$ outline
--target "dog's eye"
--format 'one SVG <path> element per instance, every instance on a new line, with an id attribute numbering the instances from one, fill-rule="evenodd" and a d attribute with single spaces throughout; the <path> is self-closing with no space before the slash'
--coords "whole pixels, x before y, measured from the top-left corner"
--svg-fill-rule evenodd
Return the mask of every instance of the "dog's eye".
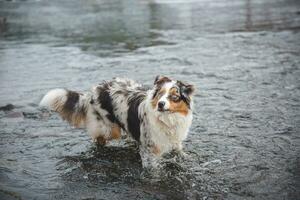
<path id="1" fill-rule="evenodd" d="M 157 96 L 159 97 L 163 96 L 165 92 L 164 91 L 160 91 Z"/>
<path id="2" fill-rule="evenodd" d="M 177 102 L 175 101 L 179 101 L 180 97 L 179 99 L 179 96 L 175 95 L 171 95 L 170 98 L 171 100 Z"/>

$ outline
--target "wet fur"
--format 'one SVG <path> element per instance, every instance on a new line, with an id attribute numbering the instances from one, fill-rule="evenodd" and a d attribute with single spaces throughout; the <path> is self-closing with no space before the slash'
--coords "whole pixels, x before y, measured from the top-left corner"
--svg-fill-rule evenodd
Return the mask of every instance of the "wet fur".
<path id="1" fill-rule="evenodd" d="M 187 138 L 188 130 L 192 121 L 192 95 L 194 90 L 193 86 L 185 84 L 179 81 L 175 81 L 165 77 L 157 77 L 155 81 L 152 89 L 146 89 L 132 80 L 116 78 L 111 81 L 102 83 L 96 86 L 89 92 L 84 94 L 64 89 L 57 89 L 49 91 L 42 100 L 40 105 L 45 106 L 57 112 L 66 120 L 71 124 L 77 127 L 86 127 L 89 134 L 94 141 L 104 145 L 111 139 L 117 139 L 121 137 L 121 131 L 127 134 L 140 143 L 140 152 L 144 166 L 150 165 L 149 159 L 160 157 L 163 154 L 175 149 L 180 151 L 182 148 L 182 141 Z M 158 102 L 163 100 L 167 101 L 168 109 L 164 112 L 159 112 L 157 106 Z M 176 98 L 173 102 L 172 97 Z"/>

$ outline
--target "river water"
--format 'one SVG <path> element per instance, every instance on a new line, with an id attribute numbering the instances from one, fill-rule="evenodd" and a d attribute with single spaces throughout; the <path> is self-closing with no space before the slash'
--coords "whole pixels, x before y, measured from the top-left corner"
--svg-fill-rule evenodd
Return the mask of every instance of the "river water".
<path id="1" fill-rule="evenodd" d="M 231 0 L 92 0 L 82 1 L 60 0 L 34 0 L 21 1 L 0 1 L 0 199 L 170 199 L 300 199 L 300 50 L 300 3 L 296 0 Z M 38 104 L 41 98 L 49 89 L 61 87 L 82 91 L 87 90 L 93 85 L 116 76 L 132 78 L 150 86 L 157 74 L 166 75 L 193 83 L 197 86 L 193 123 L 188 138 L 184 143 L 185 158 L 179 158 L 175 155 L 167 155 L 159 171 L 150 172 L 142 168 L 136 145 L 129 141 L 113 142 L 105 147 L 96 147 L 84 130 L 72 128 L 55 114 L 39 109 Z"/>

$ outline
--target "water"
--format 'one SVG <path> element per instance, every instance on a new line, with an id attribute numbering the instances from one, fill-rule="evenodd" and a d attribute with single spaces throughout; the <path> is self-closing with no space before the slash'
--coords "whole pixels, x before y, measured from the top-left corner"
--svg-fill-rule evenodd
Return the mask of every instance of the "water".
<path id="1" fill-rule="evenodd" d="M 163 0 L 159 1 L 147 0 L 57 1 L 18 1 L 0 1 L 0 106 L 11 105 L 0 110 L 0 199 L 300 199 L 300 137 L 300 80 L 300 7 L 298 1 L 262 0 L 235 1 L 207 0 Z M 194 121 L 185 144 L 186 159 L 168 154 L 159 170 L 150 172 L 142 168 L 136 145 L 127 141 L 115 142 L 104 148 L 95 146 L 84 130 L 71 128 L 55 114 L 40 110 L 37 105 L 41 98 L 51 88 L 62 87 L 83 91 L 89 89 L 93 84 L 118 76 L 132 78 L 150 86 L 158 73 L 194 83 L 198 90 L 195 98 Z"/>

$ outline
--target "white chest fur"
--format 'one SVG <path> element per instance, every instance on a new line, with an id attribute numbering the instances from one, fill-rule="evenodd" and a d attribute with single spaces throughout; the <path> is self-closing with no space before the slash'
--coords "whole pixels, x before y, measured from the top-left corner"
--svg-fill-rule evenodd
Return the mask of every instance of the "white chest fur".
<path id="1" fill-rule="evenodd" d="M 182 146 L 182 141 L 186 139 L 188 132 L 190 126 L 192 122 L 192 111 L 189 111 L 187 115 L 185 116 L 179 113 L 163 113 L 152 110 L 154 109 L 148 104 L 149 106 L 145 105 L 145 110 L 147 114 L 145 126 L 143 131 L 146 135 L 145 137 L 142 132 L 141 139 L 141 143 L 146 143 L 150 141 L 154 143 L 154 144 L 159 150 L 161 154 L 171 151 L 172 149 L 176 149 L 181 150 Z"/>

